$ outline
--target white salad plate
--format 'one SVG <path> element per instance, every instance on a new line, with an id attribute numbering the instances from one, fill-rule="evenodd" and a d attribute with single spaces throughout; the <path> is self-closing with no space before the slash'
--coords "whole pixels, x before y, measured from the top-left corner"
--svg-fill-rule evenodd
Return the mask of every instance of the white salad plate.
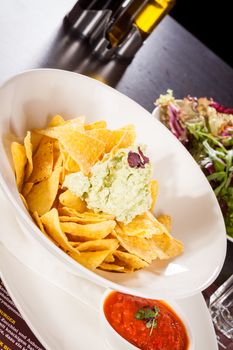
<path id="1" fill-rule="evenodd" d="M 32 331 L 46 350 L 73 350 L 78 349 L 87 350 L 92 349 L 95 343 L 95 350 L 119 350 L 119 346 L 115 347 L 115 337 L 110 336 L 101 322 L 100 312 L 101 302 L 106 291 L 103 287 L 98 286 L 87 280 L 68 273 L 64 266 L 55 259 L 42 247 L 37 245 L 34 239 L 27 236 L 21 231 L 8 206 L 6 200 L 0 191 L 0 204 L 3 209 L 0 213 L 1 227 L 0 240 L 0 276 L 17 308 Z M 215 333 L 207 306 L 202 295 L 198 293 L 197 295 L 184 299 L 180 299 L 175 303 L 187 321 L 191 330 L 193 350 L 218 350 Z M 130 343 L 126 349 L 131 349 Z"/>
<path id="2" fill-rule="evenodd" d="M 13 216 L 17 217 L 25 233 L 34 238 L 39 250 L 42 246 L 54 257 L 66 267 L 69 272 L 75 275 L 82 276 L 101 286 L 140 296 L 158 298 L 181 298 L 193 295 L 208 287 L 215 279 L 221 270 L 226 255 L 226 235 L 224 223 L 220 209 L 215 196 L 207 180 L 191 156 L 173 135 L 158 121 L 151 117 L 149 113 L 134 101 L 110 87 L 95 80 L 78 74 L 64 71 L 46 69 L 25 72 L 10 79 L 0 89 L 0 184 L 13 208 Z M 172 235 L 184 242 L 184 253 L 171 261 L 154 261 L 149 267 L 133 273 L 125 274 L 106 272 L 99 270 L 93 272 L 79 264 L 61 250 L 45 237 L 35 225 L 20 199 L 15 183 L 10 152 L 10 143 L 17 138 L 22 140 L 27 130 L 45 126 L 49 116 L 60 114 L 65 118 L 76 117 L 80 115 L 85 115 L 88 122 L 106 119 L 109 128 L 118 128 L 131 123 L 135 125 L 137 134 L 137 143 L 148 144 L 147 153 L 153 165 L 154 175 L 159 184 L 159 192 L 155 214 L 170 214 L 173 221 Z"/>

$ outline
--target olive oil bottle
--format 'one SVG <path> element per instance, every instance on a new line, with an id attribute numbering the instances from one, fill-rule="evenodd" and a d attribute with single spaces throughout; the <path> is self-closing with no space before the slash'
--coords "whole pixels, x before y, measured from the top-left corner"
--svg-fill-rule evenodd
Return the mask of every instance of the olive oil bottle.
<path id="1" fill-rule="evenodd" d="M 126 0 L 123 4 L 120 11 L 118 11 L 118 15 L 108 29 L 106 35 L 112 47 L 114 47 L 118 46 L 127 35 L 130 30 L 132 27 L 132 25 L 139 14 L 144 7 L 148 2 L 148 0 L 134 0 L 128 1 Z"/>
<path id="2" fill-rule="evenodd" d="M 147 37 L 148 37 L 153 30 L 170 10 L 171 10 L 175 3 L 175 0 L 150 0 L 148 3 L 141 11 L 135 19 L 135 23 L 141 34 L 144 41 Z"/>

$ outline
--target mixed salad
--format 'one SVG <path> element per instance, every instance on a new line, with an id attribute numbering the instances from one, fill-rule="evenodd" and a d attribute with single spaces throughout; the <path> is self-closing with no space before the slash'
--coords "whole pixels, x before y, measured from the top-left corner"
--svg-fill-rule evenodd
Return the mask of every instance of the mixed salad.
<path id="1" fill-rule="evenodd" d="M 218 199 L 225 221 L 227 233 L 230 237 L 233 237 L 233 108 L 227 108 L 214 101 L 213 99 L 192 97 L 188 96 L 181 100 L 175 99 L 172 90 L 168 90 L 166 94 L 159 97 L 156 101 L 156 105 L 160 107 L 160 119 L 185 146 L 196 160 L 207 177 Z"/>

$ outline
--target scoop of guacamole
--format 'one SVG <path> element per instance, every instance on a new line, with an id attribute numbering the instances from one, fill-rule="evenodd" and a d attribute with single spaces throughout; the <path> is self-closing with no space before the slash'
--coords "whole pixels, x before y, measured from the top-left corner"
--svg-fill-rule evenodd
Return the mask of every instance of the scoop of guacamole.
<path id="1" fill-rule="evenodd" d="M 102 212 L 114 215 L 117 220 L 126 224 L 132 221 L 134 217 L 147 211 L 150 207 L 152 199 L 151 200 L 150 184 L 152 173 L 152 167 L 148 157 L 144 156 L 144 147 L 140 146 L 136 146 L 126 149 L 121 149 L 113 156 L 96 164 L 93 166 L 89 178 L 80 172 L 71 174 L 66 176 L 63 186 L 68 188 L 72 192 L 79 197 L 81 197 L 86 201 L 88 208 L 96 212 Z"/>

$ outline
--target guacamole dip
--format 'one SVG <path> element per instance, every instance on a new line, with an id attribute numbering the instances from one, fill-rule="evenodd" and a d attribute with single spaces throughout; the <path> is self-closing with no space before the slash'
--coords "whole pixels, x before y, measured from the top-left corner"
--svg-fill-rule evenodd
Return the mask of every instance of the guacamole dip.
<path id="1" fill-rule="evenodd" d="M 151 204 L 151 199 L 150 184 L 152 173 L 152 167 L 149 159 L 144 154 L 144 147 L 140 146 L 136 146 L 126 149 L 120 149 L 114 156 L 96 164 L 93 166 L 89 178 L 80 172 L 74 173 L 66 176 L 63 187 L 67 187 L 70 191 L 79 197 L 85 199 L 88 207 L 96 212 L 102 212 L 114 215 L 119 222 L 130 223 L 135 216 L 143 213 L 149 209 Z"/>

